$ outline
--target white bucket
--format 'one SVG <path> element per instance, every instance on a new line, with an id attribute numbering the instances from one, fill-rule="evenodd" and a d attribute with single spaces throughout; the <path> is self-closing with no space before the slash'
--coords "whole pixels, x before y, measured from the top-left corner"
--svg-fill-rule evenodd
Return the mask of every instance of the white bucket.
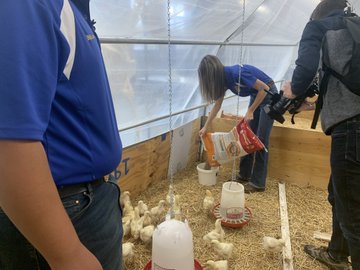
<path id="1" fill-rule="evenodd" d="M 220 215 L 225 218 L 230 219 L 239 219 L 243 217 L 244 210 L 245 206 L 244 186 L 237 182 L 232 181 L 228 182 L 225 182 L 222 187 L 221 199 L 220 206 Z"/>
<path id="2" fill-rule="evenodd" d="M 216 183 L 219 167 L 211 167 L 211 169 L 210 170 L 206 170 L 205 167 L 205 163 L 201 163 L 197 165 L 198 176 L 199 182 L 200 184 L 208 186 L 215 185 Z"/>
<path id="3" fill-rule="evenodd" d="M 157 226 L 153 234 L 152 249 L 152 270 L 166 269 L 187 270 L 194 270 L 194 263 L 193 244 L 192 233 L 187 222 L 183 222 L 173 219 L 167 220 Z"/>

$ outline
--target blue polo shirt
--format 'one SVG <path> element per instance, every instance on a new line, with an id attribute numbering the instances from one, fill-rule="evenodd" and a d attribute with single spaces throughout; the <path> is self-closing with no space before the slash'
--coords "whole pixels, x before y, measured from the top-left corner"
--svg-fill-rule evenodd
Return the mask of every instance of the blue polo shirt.
<path id="1" fill-rule="evenodd" d="M 9 0 L 1 0 L 0 8 L 0 140 L 28 140 L 41 141 L 45 149 L 53 177 L 57 185 L 63 185 L 90 181 L 109 173 L 117 166 L 121 159 L 122 144 L 118 132 L 109 85 L 99 43 L 90 23 L 88 11 L 84 8 L 88 2 L 83 0 L 53 0 L 23 0 L 19 1 Z"/>
<path id="2" fill-rule="evenodd" d="M 262 71 L 254 66 L 250 65 L 235 65 L 233 66 L 225 66 L 224 69 L 227 88 L 231 90 L 235 94 L 244 97 L 252 95 L 257 95 L 258 91 L 252 87 L 257 79 L 262 80 L 265 84 L 269 84 L 272 80 L 272 79 Z M 239 94 L 236 86 L 239 82 L 239 78 L 240 66 L 241 68 L 241 75 L 240 82 L 241 86 Z"/>

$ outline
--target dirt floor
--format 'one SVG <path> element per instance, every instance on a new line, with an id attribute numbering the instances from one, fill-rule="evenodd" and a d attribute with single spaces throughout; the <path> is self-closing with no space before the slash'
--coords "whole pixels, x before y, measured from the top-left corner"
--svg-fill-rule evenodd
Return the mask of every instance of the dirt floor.
<path id="1" fill-rule="evenodd" d="M 267 269 L 282 269 L 282 254 L 269 254 L 262 248 L 262 240 L 263 236 L 281 237 L 279 202 L 278 191 L 278 179 L 268 179 L 266 192 L 261 193 L 245 194 L 245 204 L 252 212 L 253 216 L 248 225 L 241 228 L 231 228 L 223 227 L 225 231 L 225 241 L 235 244 L 232 257 L 229 261 L 229 270 L 236 270 L 254 269 L 258 270 Z M 327 201 L 327 195 L 326 191 L 308 187 L 303 188 L 290 184 L 286 184 L 286 192 L 294 269 L 308 270 L 327 269 L 327 268 L 309 258 L 303 251 L 304 244 L 327 245 L 324 241 L 314 239 L 313 234 L 316 231 L 331 233 L 331 210 Z M 203 266 L 209 260 L 217 260 L 216 255 L 212 247 L 207 247 L 202 238 L 207 233 L 214 229 L 215 218 L 206 214 L 201 207 L 207 189 L 211 191 L 216 201 L 220 202 L 222 184 L 231 178 L 232 171 L 230 166 L 220 168 L 216 186 L 204 186 L 199 184 L 196 166 L 194 166 L 174 175 L 173 180 L 175 193 L 181 196 L 180 202 L 183 218 L 187 219 L 193 234 L 194 256 Z M 142 195 L 130 199 L 135 207 L 138 200 L 143 200 L 150 208 L 156 206 L 159 201 L 166 198 L 169 188 L 169 179 L 150 186 Z M 132 270 L 142 270 L 151 258 L 151 245 L 145 245 L 139 240 L 135 240 L 130 237 L 125 237 L 123 242 L 133 242 L 135 246 L 135 255 L 133 261 L 126 265 L 125 269 Z"/>

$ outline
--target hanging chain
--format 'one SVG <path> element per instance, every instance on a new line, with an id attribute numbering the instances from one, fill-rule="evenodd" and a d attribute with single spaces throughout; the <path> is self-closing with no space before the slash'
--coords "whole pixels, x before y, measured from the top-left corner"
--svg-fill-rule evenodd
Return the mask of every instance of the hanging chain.
<path id="1" fill-rule="evenodd" d="M 172 73 L 171 50 L 171 5 L 170 0 L 168 0 L 167 3 L 167 15 L 168 49 L 168 76 L 169 98 L 169 123 L 170 141 L 170 145 L 169 166 L 169 170 L 170 180 L 169 178 L 170 185 L 169 189 L 170 203 L 170 211 L 169 209 L 170 218 L 174 218 L 174 204 L 173 181 L 173 137 L 172 114 Z"/>
<path id="2" fill-rule="evenodd" d="M 236 116 L 239 117 L 240 99 L 240 90 L 241 80 L 242 64 L 243 44 L 244 40 L 245 20 L 245 8 L 246 4 L 245 1 L 247 0 L 243 0 L 242 18 L 241 31 L 241 38 L 240 53 L 239 66 L 239 70 L 238 83 L 239 83 L 237 91 L 238 92 L 237 103 L 236 112 Z M 235 181 L 236 179 L 237 172 L 236 167 L 236 158 L 234 154 L 233 159 L 232 177 L 232 181 Z"/>

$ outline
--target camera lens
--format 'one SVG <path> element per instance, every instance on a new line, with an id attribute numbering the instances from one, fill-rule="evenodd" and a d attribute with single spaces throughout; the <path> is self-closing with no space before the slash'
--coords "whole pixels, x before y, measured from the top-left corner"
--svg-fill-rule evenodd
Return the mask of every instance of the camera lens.
<path id="1" fill-rule="evenodd" d="M 287 98 L 283 96 L 282 96 L 278 102 L 274 104 L 273 109 L 279 113 L 280 114 L 284 114 L 291 103 L 292 100 Z"/>

